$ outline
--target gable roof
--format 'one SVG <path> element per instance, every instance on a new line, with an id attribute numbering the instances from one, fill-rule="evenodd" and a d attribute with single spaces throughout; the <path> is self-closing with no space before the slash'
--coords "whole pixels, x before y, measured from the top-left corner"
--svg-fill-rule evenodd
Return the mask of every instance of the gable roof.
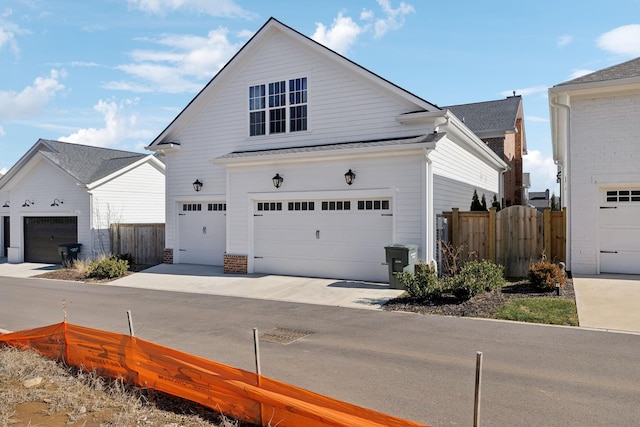
<path id="1" fill-rule="evenodd" d="M 0 181 L 0 187 L 19 171 L 30 159 L 39 154 L 44 157 L 83 184 L 87 185 L 104 178 L 141 160 L 147 157 L 153 157 L 148 154 L 83 145 L 44 139 L 39 139 L 35 145 L 14 165 Z"/>
<path id="2" fill-rule="evenodd" d="M 443 108 L 451 110 L 458 118 L 464 122 L 467 127 L 482 138 L 484 133 L 512 131 L 516 131 L 516 121 L 518 116 L 522 114 L 522 99 L 520 95 L 515 96 L 510 96 L 505 99 L 481 102 L 448 106 Z"/>
<path id="3" fill-rule="evenodd" d="M 636 77 L 640 77 L 640 57 L 634 59 L 579 77 L 556 85 L 553 87 L 577 84 L 592 83 L 624 79 Z"/>
<path id="4" fill-rule="evenodd" d="M 335 61 L 379 85 L 384 86 L 393 92 L 409 100 L 427 111 L 441 110 L 437 105 L 415 95 L 359 65 L 345 57 L 286 25 L 276 19 L 271 17 L 204 87 L 154 140 L 145 148 L 151 150 L 169 142 L 165 140 L 171 129 L 183 120 L 187 120 L 190 112 L 196 110 L 202 99 L 208 96 L 226 75 L 232 74 L 235 64 L 251 53 L 259 42 L 270 33 L 276 31 L 286 34 L 319 53 L 330 57 Z"/>

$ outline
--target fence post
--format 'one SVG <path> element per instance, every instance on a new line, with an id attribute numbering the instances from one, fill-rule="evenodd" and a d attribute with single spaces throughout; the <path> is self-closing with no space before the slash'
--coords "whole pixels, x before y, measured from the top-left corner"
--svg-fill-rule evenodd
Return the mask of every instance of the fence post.
<path id="1" fill-rule="evenodd" d="M 544 252 L 548 257 L 547 261 L 553 261 L 552 258 L 553 251 L 552 250 L 552 244 L 551 221 L 551 208 L 545 207 L 543 213 L 543 248 Z"/>
<path id="2" fill-rule="evenodd" d="M 497 262 L 496 257 L 496 207 L 489 208 L 488 229 L 488 234 L 487 239 L 488 241 L 487 256 L 489 260 L 495 263 Z"/>
<path id="3" fill-rule="evenodd" d="M 479 427 L 480 423 L 480 405 L 481 391 L 482 369 L 482 363 L 483 353 L 478 350 L 476 360 L 476 367 L 475 388 L 474 411 L 474 420 L 473 427 Z"/>
<path id="4" fill-rule="evenodd" d="M 452 208 L 451 231 L 451 242 L 454 247 L 458 247 L 459 241 L 459 208 Z"/>

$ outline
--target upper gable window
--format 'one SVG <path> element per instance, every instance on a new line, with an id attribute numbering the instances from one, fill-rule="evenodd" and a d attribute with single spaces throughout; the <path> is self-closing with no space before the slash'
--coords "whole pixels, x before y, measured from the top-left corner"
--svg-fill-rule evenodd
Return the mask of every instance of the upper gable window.
<path id="1" fill-rule="evenodd" d="M 252 86 L 249 87 L 249 124 L 250 136 L 255 136 L 269 134 L 303 131 L 307 130 L 307 77 L 289 79 L 288 84 L 285 80 Z"/>

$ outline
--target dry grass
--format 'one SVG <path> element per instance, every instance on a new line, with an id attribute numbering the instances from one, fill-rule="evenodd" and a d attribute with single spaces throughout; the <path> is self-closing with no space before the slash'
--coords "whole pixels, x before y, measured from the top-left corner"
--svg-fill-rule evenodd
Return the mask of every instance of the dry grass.
<path id="1" fill-rule="evenodd" d="M 31 351 L 23 351 L 10 347 L 0 347 L 0 426 L 49 426 L 53 427 L 70 426 L 159 426 L 167 427 L 197 426 L 237 427 L 241 424 L 191 402 L 173 398 L 157 392 L 129 387 L 119 380 L 109 381 L 90 372 L 76 370 L 59 364 Z"/>

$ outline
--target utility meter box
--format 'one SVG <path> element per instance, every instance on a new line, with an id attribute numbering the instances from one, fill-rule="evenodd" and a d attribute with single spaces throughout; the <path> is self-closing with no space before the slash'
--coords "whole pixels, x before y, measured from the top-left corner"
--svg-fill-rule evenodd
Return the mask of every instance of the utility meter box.
<path id="1" fill-rule="evenodd" d="M 413 274 L 415 271 L 415 265 L 418 260 L 418 245 L 412 244 L 393 244 L 385 247 L 386 257 L 386 261 L 388 265 L 389 273 L 389 283 L 391 288 L 396 289 L 405 289 L 397 278 L 397 274 L 405 272 Z"/>

